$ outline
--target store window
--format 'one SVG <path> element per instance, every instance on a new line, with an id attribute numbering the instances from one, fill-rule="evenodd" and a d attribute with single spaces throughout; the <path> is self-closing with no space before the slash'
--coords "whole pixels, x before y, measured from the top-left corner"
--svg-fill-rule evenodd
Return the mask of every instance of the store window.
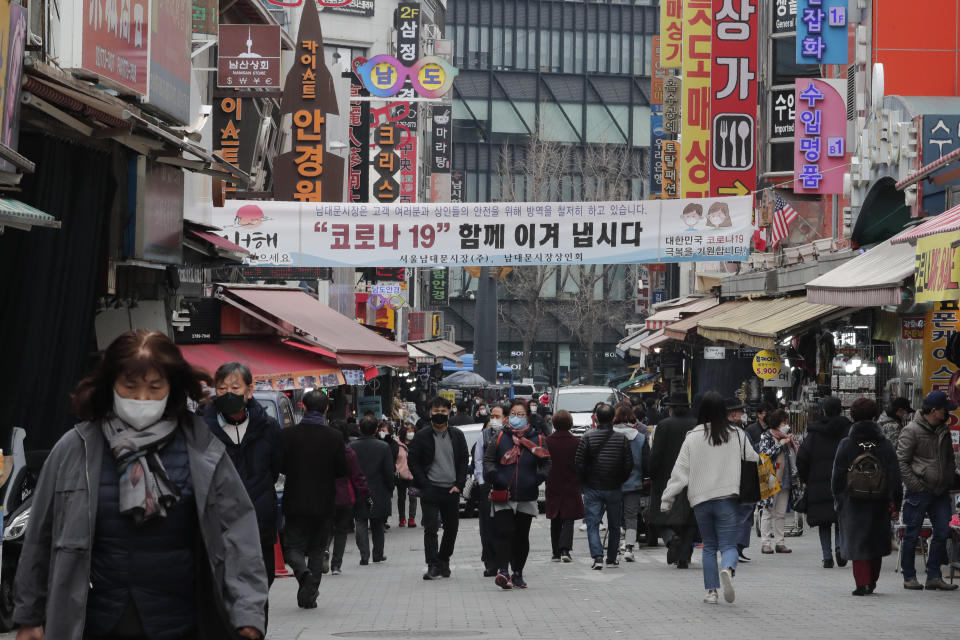
<path id="1" fill-rule="evenodd" d="M 773 40 L 773 84 L 792 83 L 796 77 L 820 77 L 819 65 L 797 64 L 796 59 L 796 46 L 795 37 L 778 38 Z"/>

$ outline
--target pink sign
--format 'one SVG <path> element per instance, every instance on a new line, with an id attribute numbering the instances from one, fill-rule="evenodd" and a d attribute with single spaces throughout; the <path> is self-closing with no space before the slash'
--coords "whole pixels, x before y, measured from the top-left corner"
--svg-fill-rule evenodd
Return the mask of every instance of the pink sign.
<path id="1" fill-rule="evenodd" d="M 795 179 L 793 192 L 812 194 L 841 194 L 843 190 L 843 179 L 846 154 L 846 104 L 842 86 L 828 80 L 818 79 L 796 79 L 795 102 L 796 108 L 794 164 Z"/>

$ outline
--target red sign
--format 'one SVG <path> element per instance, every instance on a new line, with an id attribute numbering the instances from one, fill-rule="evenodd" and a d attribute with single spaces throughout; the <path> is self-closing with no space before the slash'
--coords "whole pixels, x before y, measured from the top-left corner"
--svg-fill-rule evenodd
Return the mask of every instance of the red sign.
<path id="1" fill-rule="evenodd" d="M 758 86 L 757 60 L 758 52 L 758 0 L 713 0 L 711 104 L 712 127 L 711 138 L 713 142 L 710 187 L 712 196 L 744 196 L 755 190 L 757 179 L 756 148 L 756 125 Z"/>
<path id="2" fill-rule="evenodd" d="M 251 87 L 256 88 L 280 88 L 281 64 L 281 27 L 277 25 L 251 25 L 221 24 L 219 28 L 217 86 L 223 88 Z"/>
<path id="3" fill-rule="evenodd" d="M 86 15 L 82 25 L 82 68 L 96 74 L 104 80 L 142 96 L 146 96 L 149 73 L 150 4 L 147 0 L 125 1 L 121 6 L 116 2 L 103 3 L 96 0 L 88 0 L 84 3 Z"/>

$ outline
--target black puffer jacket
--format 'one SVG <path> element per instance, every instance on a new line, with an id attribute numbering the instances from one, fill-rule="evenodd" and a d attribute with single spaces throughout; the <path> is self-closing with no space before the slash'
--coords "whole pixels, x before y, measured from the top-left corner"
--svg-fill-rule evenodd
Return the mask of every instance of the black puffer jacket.
<path id="1" fill-rule="evenodd" d="M 277 500 L 275 485 L 282 468 L 283 456 L 283 446 L 280 426 L 255 399 L 251 398 L 247 405 L 249 424 L 240 445 L 235 444 L 219 424 L 216 409 L 211 406 L 206 406 L 203 417 L 213 434 L 226 445 L 227 452 L 245 486 L 256 511 L 260 534 L 263 540 L 273 540 L 277 535 Z"/>
<path id="2" fill-rule="evenodd" d="M 801 445 L 797 457 L 798 474 L 802 482 L 806 483 L 807 511 L 807 519 L 811 527 L 835 523 L 837 519 L 830 485 L 832 472 L 837 449 L 842 439 L 848 435 L 851 423 L 845 416 L 835 416 L 811 424 L 808 428 L 808 434 Z"/>
<path id="3" fill-rule="evenodd" d="M 586 433 L 581 439 L 575 455 L 575 464 L 580 482 L 583 487 L 599 490 L 618 490 L 629 477 L 633 467 L 633 459 L 630 443 L 624 435 L 613 431 L 612 424 L 606 424 Z"/>

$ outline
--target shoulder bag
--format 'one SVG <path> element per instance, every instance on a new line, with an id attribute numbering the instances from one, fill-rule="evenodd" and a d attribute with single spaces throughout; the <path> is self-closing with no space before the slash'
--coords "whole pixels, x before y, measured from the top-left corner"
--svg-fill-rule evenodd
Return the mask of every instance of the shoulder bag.
<path id="1" fill-rule="evenodd" d="M 744 442 L 740 435 L 740 431 L 737 430 L 738 439 L 740 443 L 740 483 L 739 500 L 740 504 L 754 504 L 760 502 L 761 498 L 761 494 L 758 469 L 756 462 L 745 460 L 745 453 Z"/>

